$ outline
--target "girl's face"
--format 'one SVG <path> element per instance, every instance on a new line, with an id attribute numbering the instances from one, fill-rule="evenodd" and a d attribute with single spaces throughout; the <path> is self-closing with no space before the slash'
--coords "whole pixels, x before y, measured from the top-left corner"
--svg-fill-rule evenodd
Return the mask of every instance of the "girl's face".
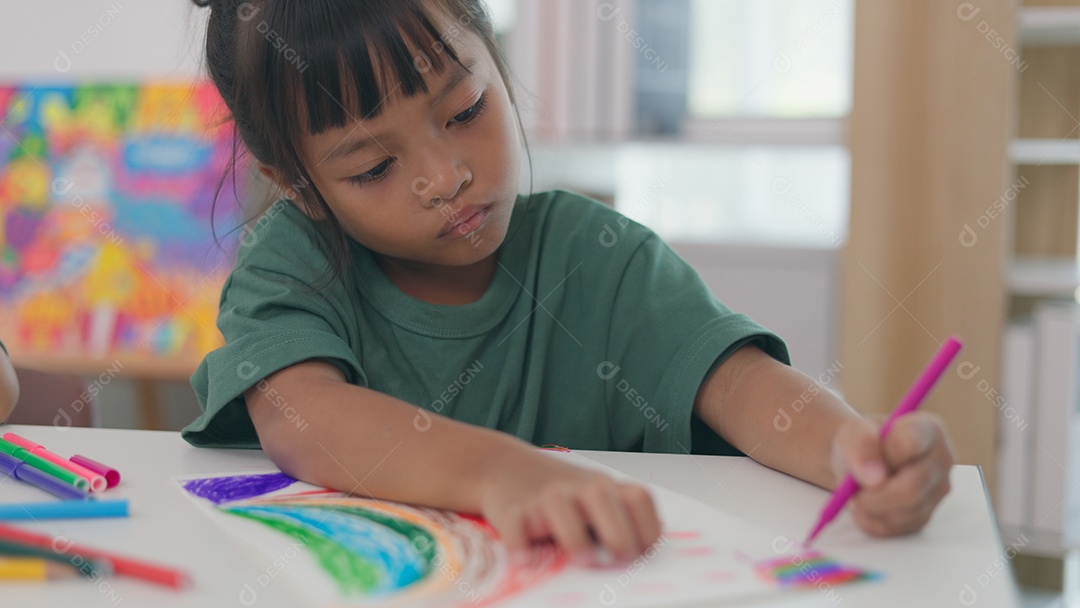
<path id="1" fill-rule="evenodd" d="M 370 249 L 403 265 L 464 266 L 474 264 L 493 254 L 506 235 L 519 180 L 520 142 L 512 105 L 493 58 L 477 35 L 463 29 L 451 43 L 468 72 L 447 56 L 443 73 L 429 72 L 424 75 L 429 90 L 407 98 L 391 92 L 382 102 L 380 115 L 307 137 L 301 154 L 312 181 L 347 234 Z"/>

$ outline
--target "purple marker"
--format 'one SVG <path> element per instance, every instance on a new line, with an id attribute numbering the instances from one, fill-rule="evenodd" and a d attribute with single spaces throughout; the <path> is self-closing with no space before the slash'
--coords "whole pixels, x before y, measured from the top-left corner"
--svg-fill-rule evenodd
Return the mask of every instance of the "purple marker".
<path id="1" fill-rule="evenodd" d="M 8 454 L 0 453 L 0 474 L 5 474 L 20 480 L 63 499 L 85 499 L 89 496 L 87 492 L 39 470 Z"/>
<path id="2" fill-rule="evenodd" d="M 961 341 L 951 336 L 942 345 L 937 353 L 920 375 L 882 427 L 880 436 L 883 440 L 896 420 L 902 416 L 916 410 L 962 347 Z M 833 520 L 859 488 L 858 483 L 849 473 L 838 487 L 822 511 L 818 521 L 803 546 L 808 546 L 827 524 Z"/>

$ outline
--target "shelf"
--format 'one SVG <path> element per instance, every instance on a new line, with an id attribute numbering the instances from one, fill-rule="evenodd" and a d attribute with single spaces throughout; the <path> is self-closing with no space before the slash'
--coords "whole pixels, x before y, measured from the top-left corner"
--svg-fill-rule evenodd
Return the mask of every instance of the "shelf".
<path id="1" fill-rule="evenodd" d="M 1080 44 L 1080 6 L 1047 6 L 1045 7 L 1031 7 L 1020 9 L 1018 17 L 1018 36 L 1022 44 L 1030 46 L 1042 46 L 1072 44 Z"/>
<path id="2" fill-rule="evenodd" d="M 126 353 L 115 356 L 94 357 L 87 355 L 60 353 L 22 353 L 16 350 L 11 357 L 15 366 L 47 372 L 63 374 L 72 374 L 98 378 L 100 383 L 107 384 L 112 377 L 147 379 L 169 381 L 187 381 L 200 363 L 201 357 L 196 356 L 152 357 L 147 355 Z"/>
<path id="3" fill-rule="evenodd" d="M 1080 139 L 1073 138 L 1059 139 L 1018 139 L 1013 140 L 1009 146 L 1009 154 L 1014 163 L 1018 164 L 1055 165 L 1063 165 L 1080 164 Z"/>
<path id="4" fill-rule="evenodd" d="M 1010 263 L 1008 282 L 1010 294 L 1021 296 L 1058 296 L 1073 297 L 1080 286 L 1080 263 L 1074 258 L 1024 257 L 1017 257 Z"/>

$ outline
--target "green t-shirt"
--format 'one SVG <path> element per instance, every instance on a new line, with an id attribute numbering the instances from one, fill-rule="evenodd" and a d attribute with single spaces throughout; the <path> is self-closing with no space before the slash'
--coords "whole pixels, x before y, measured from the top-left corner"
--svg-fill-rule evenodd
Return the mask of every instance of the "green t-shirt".
<path id="1" fill-rule="evenodd" d="M 415 299 L 398 289 L 381 270 L 370 250 L 351 240 L 351 268 L 346 278 L 324 285 L 328 261 L 311 221 L 287 200 L 276 203 L 243 242 L 235 268 L 223 287 L 218 324 L 227 344 L 207 355 L 191 379 L 204 413 L 181 432 L 194 446 L 259 447 L 258 438 L 243 401 L 243 392 L 276 371 L 311 358 L 336 363 L 349 381 L 458 420 L 504 431 L 538 445 L 554 443 L 568 448 L 682 453 L 686 451 L 720 453 L 731 449 L 691 414 L 695 395 L 710 371 L 739 346 L 753 340 L 776 359 L 789 364 L 785 343 L 744 315 L 733 313 L 714 297 L 695 271 L 651 231 L 596 201 L 561 190 L 518 197 L 491 285 L 478 301 L 464 305 L 437 305 Z M 289 416 L 288 403 L 276 403 Z M 293 410 L 297 425 L 304 420 Z"/>

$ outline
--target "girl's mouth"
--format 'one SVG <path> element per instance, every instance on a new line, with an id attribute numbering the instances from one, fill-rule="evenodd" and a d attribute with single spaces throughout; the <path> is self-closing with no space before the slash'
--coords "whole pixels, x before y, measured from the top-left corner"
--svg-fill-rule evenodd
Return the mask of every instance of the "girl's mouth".
<path id="1" fill-rule="evenodd" d="M 460 238 L 478 230 L 486 221 L 490 215 L 491 204 L 481 207 L 468 207 L 462 210 L 462 213 L 458 214 L 458 220 L 449 222 L 449 226 L 440 233 L 439 238 Z"/>

